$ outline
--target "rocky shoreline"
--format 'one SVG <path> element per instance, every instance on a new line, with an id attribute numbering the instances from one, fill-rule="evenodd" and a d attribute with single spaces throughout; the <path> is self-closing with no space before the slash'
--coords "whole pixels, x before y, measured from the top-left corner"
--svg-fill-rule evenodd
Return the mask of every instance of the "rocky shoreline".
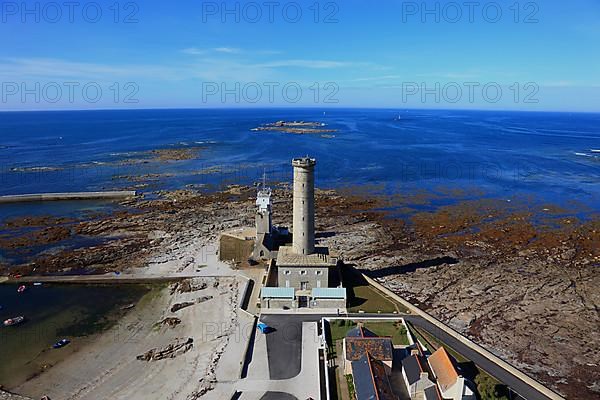
<path id="1" fill-rule="evenodd" d="M 0 389 L 0 400 L 32 400 L 29 398 L 25 397 L 9 393 L 10 392 L 5 392 Z"/>
<path id="2" fill-rule="evenodd" d="M 12 167 L 8 170 L 12 173 L 33 174 L 46 174 L 69 171 L 83 171 L 93 168 L 98 168 L 102 167 L 109 168 L 142 167 L 154 166 L 177 162 L 195 160 L 201 158 L 202 154 L 207 148 L 206 144 L 192 143 L 180 143 L 167 147 L 142 151 L 119 153 L 114 153 L 106 156 L 100 161 L 94 161 L 86 163 L 82 163 L 59 165 L 52 165 L 46 166 L 40 165 Z"/>
<path id="3" fill-rule="evenodd" d="M 594 333 L 600 325 L 600 277 L 597 272 L 600 264 L 600 218 L 592 216 L 587 220 L 576 219 L 574 212 L 551 206 L 540 206 L 525 202 L 500 200 L 469 200 L 458 192 L 448 192 L 448 197 L 456 200 L 453 205 L 438 207 L 432 212 L 424 212 L 415 205 L 428 205 L 440 198 L 421 193 L 411 196 L 369 195 L 373 190 L 317 191 L 317 240 L 338 250 L 346 262 L 362 270 L 438 318 L 571 399 L 600 398 L 600 339 Z M 183 270 L 193 261 L 181 251 L 192 246 L 198 249 L 215 242 L 221 231 L 253 224 L 255 188 L 232 186 L 222 192 L 205 194 L 187 190 L 161 193 L 162 197 L 154 200 L 136 199 L 120 203 L 126 210 L 88 220 L 64 220 L 54 226 L 68 226 L 68 237 L 77 235 L 100 239 L 97 245 L 45 254 L 30 263 L 2 268 L 2 274 L 65 273 L 74 270 L 104 272 L 147 267 L 158 270 L 165 264 Z M 47 232 L 49 221 L 43 220 L 27 222 L 14 220 L 2 227 L 6 236 L 0 242 L 1 247 L 34 245 L 38 239 L 64 241 L 65 231 Z M 286 225 L 291 221 L 291 192 L 283 186 L 274 191 L 274 223 Z M 21 235 L 15 231 L 25 224 L 31 229 Z"/>

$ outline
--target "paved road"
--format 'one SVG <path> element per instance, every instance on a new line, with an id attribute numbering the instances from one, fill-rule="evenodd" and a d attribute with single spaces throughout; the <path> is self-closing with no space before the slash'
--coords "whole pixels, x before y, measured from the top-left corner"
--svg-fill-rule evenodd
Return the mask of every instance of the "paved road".
<path id="1" fill-rule="evenodd" d="M 549 398 L 528 384 L 497 365 L 488 359 L 437 327 L 421 317 L 415 316 L 404 316 L 405 320 L 413 324 L 418 327 L 422 328 L 447 345 L 452 348 L 503 383 L 507 385 L 524 399 L 531 400 L 549 400 Z"/>
<path id="2" fill-rule="evenodd" d="M 301 370 L 302 350 L 302 323 L 311 321 L 314 322 L 320 321 L 321 315 L 281 315 L 273 314 L 271 315 L 262 315 L 260 320 L 276 330 L 267 335 L 267 348 L 270 378 L 274 380 L 280 380 L 293 378 L 299 374 Z"/>
<path id="3" fill-rule="evenodd" d="M 324 316 L 334 317 L 338 315 L 274 315 L 263 315 L 260 320 L 278 330 L 267 336 L 267 347 L 270 373 L 271 379 L 287 379 L 299 375 L 302 352 L 302 321 L 318 321 Z M 441 341 L 455 350 L 484 370 L 508 386 L 522 398 L 529 400 L 549 400 L 549 398 L 525 382 L 505 370 L 426 320 L 421 317 L 412 315 L 382 314 L 350 314 L 349 317 L 358 319 L 366 317 L 402 317 L 416 326 L 425 330 Z"/>
<path id="4" fill-rule="evenodd" d="M 278 392 L 268 392 L 259 400 L 299 400 L 294 396 L 286 393 Z"/>

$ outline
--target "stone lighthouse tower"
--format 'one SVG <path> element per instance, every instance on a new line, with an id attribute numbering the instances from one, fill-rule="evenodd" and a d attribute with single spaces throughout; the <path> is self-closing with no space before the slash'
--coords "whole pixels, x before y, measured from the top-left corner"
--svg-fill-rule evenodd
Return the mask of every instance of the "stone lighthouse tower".
<path id="1" fill-rule="evenodd" d="M 315 249 L 315 214 L 314 191 L 314 170 L 317 160 L 306 157 L 293 159 L 292 164 L 294 171 L 293 200 L 293 252 L 299 255 L 309 255 L 314 253 Z"/>
<path id="2" fill-rule="evenodd" d="M 341 287 L 339 281 L 338 256 L 329 253 L 329 249 L 325 246 L 315 247 L 315 224 L 314 171 L 317 160 L 307 157 L 292 159 L 294 173 L 293 196 L 293 240 L 291 246 L 282 246 L 278 248 L 275 265 L 277 274 L 277 283 L 272 286 L 266 286 L 261 289 L 261 307 L 265 309 L 280 309 L 323 308 L 345 310 L 347 297 L 345 288 Z"/>

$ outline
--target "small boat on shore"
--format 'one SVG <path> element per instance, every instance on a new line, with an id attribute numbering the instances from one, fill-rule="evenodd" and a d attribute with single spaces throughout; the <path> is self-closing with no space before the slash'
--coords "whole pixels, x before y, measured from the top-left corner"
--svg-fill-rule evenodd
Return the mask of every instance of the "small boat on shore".
<path id="1" fill-rule="evenodd" d="M 17 292 L 20 293 L 26 292 L 24 291 L 28 288 L 24 285 L 22 285 L 18 287 Z"/>
<path id="2" fill-rule="evenodd" d="M 22 316 L 17 316 L 19 317 L 10 318 L 4 321 L 3 324 L 6 327 L 15 326 L 22 323 L 23 322 L 25 318 Z"/>
<path id="3" fill-rule="evenodd" d="M 70 343 L 70 340 L 66 339 L 62 339 L 60 340 L 52 346 L 54 349 L 58 349 L 62 348 L 66 346 Z"/>

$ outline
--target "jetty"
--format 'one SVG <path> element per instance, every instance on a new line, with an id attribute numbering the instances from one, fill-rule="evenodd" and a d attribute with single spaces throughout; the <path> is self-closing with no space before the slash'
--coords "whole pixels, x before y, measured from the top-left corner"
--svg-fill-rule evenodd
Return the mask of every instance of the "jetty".
<path id="1" fill-rule="evenodd" d="M 131 198 L 137 195 L 137 191 L 107 191 L 103 192 L 79 192 L 57 193 L 44 193 L 32 194 L 10 195 L 0 196 L 0 204 L 12 203 L 29 202 L 54 201 L 88 200 L 117 200 Z"/>
<path id="2" fill-rule="evenodd" d="M 129 284 L 152 283 L 166 283 L 175 282 L 188 279 L 198 278 L 201 274 L 180 274 L 158 275 L 134 274 L 109 274 L 99 275 L 65 275 L 43 276 L 34 276 L 12 277 L 0 281 L 0 283 L 13 284 L 43 283 L 56 284 L 103 284 L 112 283 Z"/>

